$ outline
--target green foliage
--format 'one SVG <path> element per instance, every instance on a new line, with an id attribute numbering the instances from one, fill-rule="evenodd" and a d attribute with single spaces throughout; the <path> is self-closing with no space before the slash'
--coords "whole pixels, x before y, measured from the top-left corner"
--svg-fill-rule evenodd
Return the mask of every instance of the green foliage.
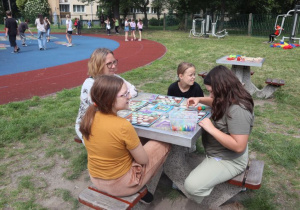
<path id="1" fill-rule="evenodd" d="M 161 19 L 159 20 L 153 17 L 149 20 L 149 25 L 154 26 L 158 26 L 163 24 L 163 19 Z"/>
<path id="2" fill-rule="evenodd" d="M 49 4 L 47 0 L 29 0 L 25 3 L 24 12 L 24 18 L 30 20 L 30 22 L 34 23 L 36 18 L 38 14 L 42 14 L 44 16 L 48 16 L 49 14 L 50 8 Z"/>

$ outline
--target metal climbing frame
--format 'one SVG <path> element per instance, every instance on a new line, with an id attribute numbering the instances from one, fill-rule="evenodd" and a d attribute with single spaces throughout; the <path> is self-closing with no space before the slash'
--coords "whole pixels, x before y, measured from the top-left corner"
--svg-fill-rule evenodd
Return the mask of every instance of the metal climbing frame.
<path id="1" fill-rule="evenodd" d="M 216 32 L 217 19 L 215 23 L 213 23 L 210 16 L 208 15 L 206 16 L 206 20 L 196 16 L 195 14 L 195 18 L 193 20 L 192 28 L 190 31 L 189 38 L 192 35 L 196 37 L 198 37 L 206 35 L 210 35 L 214 37 L 222 38 L 228 35 L 228 33 L 225 28 L 223 31 Z M 197 21 L 200 21 L 201 23 L 201 31 L 199 32 L 196 31 L 196 25 Z M 210 22 L 211 24 L 211 33 L 208 32 L 210 27 Z"/>

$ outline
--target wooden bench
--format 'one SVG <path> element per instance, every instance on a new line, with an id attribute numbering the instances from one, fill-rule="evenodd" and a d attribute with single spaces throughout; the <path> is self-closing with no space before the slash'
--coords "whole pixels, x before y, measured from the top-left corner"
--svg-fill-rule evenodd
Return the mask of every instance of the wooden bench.
<path id="1" fill-rule="evenodd" d="M 94 209 L 100 210 L 128 210 L 132 208 L 139 202 L 141 198 L 147 194 L 147 188 L 145 187 L 140 190 L 140 191 L 133 195 L 124 197 L 119 197 L 113 196 L 104 192 L 99 191 L 95 186 L 91 186 L 84 190 L 80 193 L 78 198 L 79 202 Z"/>
<path id="2" fill-rule="evenodd" d="M 77 143 L 82 143 L 82 141 L 77 135 L 75 138 L 74 136 L 74 141 Z"/>
<path id="3" fill-rule="evenodd" d="M 285 85 L 285 81 L 281 79 L 275 79 L 267 78 L 265 82 L 267 84 L 275 86 L 281 86 Z"/>
<path id="4" fill-rule="evenodd" d="M 205 76 L 209 73 L 205 72 L 201 72 L 197 74 L 199 75 L 197 76 L 202 76 L 200 77 L 205 78 Z"/>
<path id="5" fill-rule="evenodd" d="M 260 188 L 262 179 L 264 166 L 264 162 L 263 161 L 255 160 L 249 160 L 248 166 L 247 167 L 245 171 L 232 179 L 228 181 L 231 184 L 243 187 L 250 189 L 258 189 Z"/>

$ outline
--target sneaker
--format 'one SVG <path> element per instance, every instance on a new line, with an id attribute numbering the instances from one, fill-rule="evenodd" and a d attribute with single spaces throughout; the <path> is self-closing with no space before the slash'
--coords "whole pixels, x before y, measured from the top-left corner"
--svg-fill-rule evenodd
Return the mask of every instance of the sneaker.
<path id="1" fill-rule="evenodd" d="M 130 41 L 126 39 L 125 39 L 125 41 Z"/>
<path id="2" fill-rule="evenodd" d="M 134 41 L 132 38 L 131 41 Z"/>
<path id="3" fill-rule="evenodd" d="M 141 39 L 138 39 L 138 41 L 141 41 Z"/>
<path id="4" fill-rule="evenodd" d="M 140 202 L 144 203 L 145 204 L 150 204 L 153 200 L 154 199 L 152 194 L 148 191 L 146 195 L 145 196 L 141 198 Z"/>
<path id="5" fill-rule="evenodd" d="M 17 52 L 21 51 L 20 50 L 19 46 L 17 49 Z"/>
<path id="6" fill-rule="evenodd" d="M 10 53 L 16 54 L 19 52 L 17 51 L 13 51 Z"/>
<path id="7" fill-rule="evenodd" d="M 24 43 L 24 44 L 21 45 L 24 47 L 28 46 Z"/>
<path id="8" fill-rule="evenodd" d="M 41 51 L 45 49 L 43 48 L 38 49 Z"/>

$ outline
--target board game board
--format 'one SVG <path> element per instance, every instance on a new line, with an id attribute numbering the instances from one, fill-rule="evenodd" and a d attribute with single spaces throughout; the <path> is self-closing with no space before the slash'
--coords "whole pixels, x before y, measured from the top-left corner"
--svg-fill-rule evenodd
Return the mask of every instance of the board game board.
<path id="1" fill-rule="evenodd" d="M 162 95 L 158 95 L 156 99 L 154 100 L 158 103 L 164 104 L 172 106 L 179 106 L 180 104 L 184 99 L 185 98 L 180 97 L 166 96 Z"/>
<path id="2" fill-rule="evenodd" d="M 149 103 L 148 101 L 144 101 L 130 100 L 129 104 L 129 108 L 133 111 L 136 111 L 148 105 Z"/>
<path id="3" fill-rule="evenodd" d="M 153 111 L 162 112 L 166 113 L 172 110 L 173 108 L 173 106 L 165 104 L 159 103 L 157 104 L 153 107 L 150 109 Z"/>
<path id="4" fill-rule="evenodd" d="M 131 113 L 125 117 L 131 124 L 136 125 L 148 127 L 150 126 L 157 121 L 160 117 L 160 115 L 159 114 L 154 112 L 150 113 L 137 112 L 133 112 Z"/>

